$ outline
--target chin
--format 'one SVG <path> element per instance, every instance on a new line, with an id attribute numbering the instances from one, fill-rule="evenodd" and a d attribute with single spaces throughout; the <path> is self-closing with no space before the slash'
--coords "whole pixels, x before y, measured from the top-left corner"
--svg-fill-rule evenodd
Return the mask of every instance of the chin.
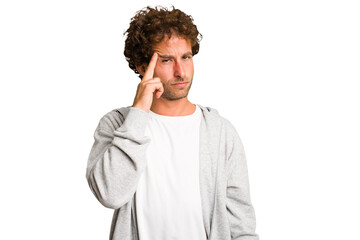
<path id="1" fill-rule="evenodd" d="M 174 101 L 182 99 L 187 97 L 188 96 L 188 92 L 185 94 L 179 95 L 165 94 L 164 96 L 164 93 L 161 97 L 165 99 L 170 101 Z"/>
<path id="2" fill-rule="evenodd" d="M 185 96 L 171 97 L 165 97 L 167 96 L 163 97 L 163 98 L 169 101 L 174 101 L 182 99 L 187 97 L 187 95 Z"/>

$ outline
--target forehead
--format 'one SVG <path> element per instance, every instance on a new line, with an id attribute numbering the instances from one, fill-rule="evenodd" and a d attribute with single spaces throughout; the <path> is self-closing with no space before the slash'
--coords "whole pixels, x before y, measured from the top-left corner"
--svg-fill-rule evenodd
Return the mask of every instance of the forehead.
<path id="1" fill-rule="evenodd" d="M 185 53 L 190 51 L 191 53 L 191 44 L 190 40 L 184 38 L 176 35 L 172 35 L 169 39 L 166 35 L 164 38 L 160 43 L 154 45 L 154 50 L 155 52 L 166 53 Z"/>

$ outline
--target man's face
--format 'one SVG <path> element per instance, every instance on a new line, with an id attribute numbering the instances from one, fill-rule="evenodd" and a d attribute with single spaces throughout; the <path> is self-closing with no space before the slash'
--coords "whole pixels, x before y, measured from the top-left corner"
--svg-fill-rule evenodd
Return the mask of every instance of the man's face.
<path id="1" fill-rule="evenodd" d="M 191 46 L 190 41 L 176 35 L 172 35 L 170 39 L 165 36 L 164 40 L 154 46 L 154 50 L 158 55 L 158 61 L 155 68 L 154 73 L 154 77 L 159 77 L 162 83 L 163 83 L 164 91 L 161 97 L 170 100 L 176 100 L 181 99 L 187 97 L 189 91 L 191 86 L 194 72 L 194 68 L 192 54 L 192 50 Z"/>

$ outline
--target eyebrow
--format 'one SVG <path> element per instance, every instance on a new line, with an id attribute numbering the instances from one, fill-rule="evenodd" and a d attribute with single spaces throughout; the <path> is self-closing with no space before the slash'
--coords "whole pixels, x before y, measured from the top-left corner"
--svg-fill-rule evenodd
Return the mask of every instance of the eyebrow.
<path id="1" fill-rule="evenodd" d="M 170 55 L 160 55 L 159 53 L 159 57 L 162 58 L 174 58 L 174 56 Z M 187 52 L 183 54 L 183 56 L 187 56 L 191 55 L 192 56 L 193 55 L 192 52 Z"/>

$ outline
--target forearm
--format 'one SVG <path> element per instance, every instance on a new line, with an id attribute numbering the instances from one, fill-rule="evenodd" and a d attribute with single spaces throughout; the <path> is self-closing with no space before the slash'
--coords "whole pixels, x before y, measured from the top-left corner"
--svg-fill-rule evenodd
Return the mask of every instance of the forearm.
<path id="1" fill-rule="evenodd" d="M 111 132 L 111 128 L 107 127 L 109 124 L 103 126 L 100 124 L 94 135 L 95 141 L 89 157 L 87 173 L 87 179 L 90 187 L 96 197 L 104 206 L 115 209 L 119 208 L 126 203 L 131 200 L 136 190 L 138 181 L 146 165 L 145 154 L 149 139 L 144 136 L 145 128 L 147 121 L 147 113 L 137 109 L 131 109 L 128 114 L 123 124 Z"/>
<path id="2" fill-rule="evenodd" d="M 238 164 L 242 166 L 234 166 L 234 170 L 228 180 L 227 193 L 227 201 L 228 217 L 230 224 L 231 234 L 232 240 L 256 240 L 259 238 L 255 232 L 256 227 L 256 223 L 255 212 L 250 199 L 250 195 L 246 165 L 242 164 Z"/>
<path id="3" fill-rule="evenodd" d="M 235 129 L 229 124 L 228 129 L 232 136 L 228 142 L 228 153 L 229 151 L 227 170 L 227 202 L 228 218 L 230 223 L 231 237 L 232 240 L 258 240 L 258 236 L 255 232 L 256 226 L 255 212 L 250 199 L 249 178 L 245 153 L 242 143 Z"/>

